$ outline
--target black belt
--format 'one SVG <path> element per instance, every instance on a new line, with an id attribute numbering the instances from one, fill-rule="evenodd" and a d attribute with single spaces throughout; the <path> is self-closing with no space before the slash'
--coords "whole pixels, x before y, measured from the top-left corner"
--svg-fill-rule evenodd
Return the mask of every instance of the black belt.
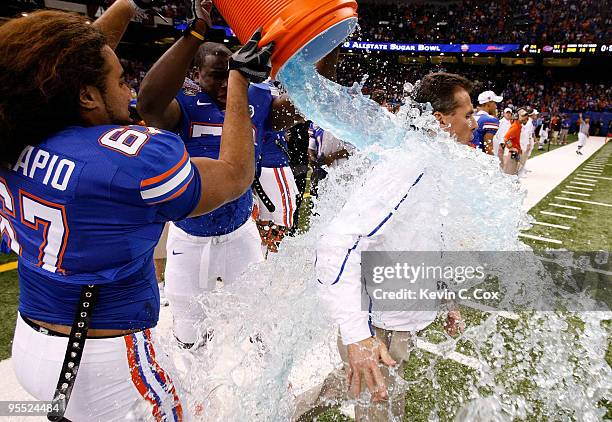
<path id="1" fill-rule="evenodd" d="M 79 302 L 74 320 L 71 329 L 64 359 L 58 382 L 56 387 L 52 401 L 52 408 L 59 410 L 49 412 L 47 415 L 48 420 L 55 422 L 71 422 L 64 415 L 66 410 L 78 371 L 82 356 L 91 318 L 91 314 L 97 300 L 99 290 L 99 286 L 93 285 L 82 285 Z"/>
<path id="2" fill-rule="evenodd" d="M 256 178 L 253 183 L 252 187 L 268 210 L 270 212 L 275 212 L 275 207 L 274 205 L 264 190 L 262 185 L 258 178 Z"/>

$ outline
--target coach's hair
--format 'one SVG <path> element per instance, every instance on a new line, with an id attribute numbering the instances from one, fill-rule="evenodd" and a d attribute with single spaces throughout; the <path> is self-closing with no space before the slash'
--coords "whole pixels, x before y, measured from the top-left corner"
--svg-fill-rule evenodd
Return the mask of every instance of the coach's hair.
<path id="1" fill-rule="evenodd" d="M 439 72 L 429 74 L 422 79 L 414 95 L 414 100 L 419 103 L 430 103 L 433 108 L 433 112 L 439 112 L 443 114 L 452 114 L 458 105 L 454 94 L 460 89 L 465 89 L 470 95 L 473 89 L 473 83 L 464 77 L 456 74 Z"/>
<path id="2" fill-rule="evenodd" d="M 194 59 L 193 64 L 196 69 L 200 69 L 204 63 L 207 56 L 217 56 L 228 57 L 232 55 L 232 53 L 225 45 L 218 43 L 210 42 L 206 42 L 199 48 Z"/>
<path id="3" fill-rule="evenodd" d="M 7 165 L 12 164 L 26 145 L 36 145 L 54 133 L 70 125 L 80 124 L 80 96 L 81 88 L 88 85 L 97 87 L 103 94 L 108 70 L 102 52 L 106 42 L 104 35 L 83 18 L 73 14 L 56 11 L 40 11 L 18 19 L 11 20 L 0 27 L 0 164 Z"/>

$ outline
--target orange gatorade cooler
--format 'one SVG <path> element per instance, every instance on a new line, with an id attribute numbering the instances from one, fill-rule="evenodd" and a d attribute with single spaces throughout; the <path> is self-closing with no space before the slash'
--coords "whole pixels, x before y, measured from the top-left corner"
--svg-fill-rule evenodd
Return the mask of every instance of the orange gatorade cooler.
<path id="1" fill-rule="evenodd" d="M 307 62 L 316 63 L 347 38 L 357 25 L 357 5 L 356 0 L 213 0 L 216 7 L 242 43 L 246 42 L 259 26 L 264 28 L 263 35 L 260 45 L 265 45 L 272 41 L 276 42 L 272 59 L 273 68 L 272 75 L 273 79 L 288 60 L 301 51 Z"/>

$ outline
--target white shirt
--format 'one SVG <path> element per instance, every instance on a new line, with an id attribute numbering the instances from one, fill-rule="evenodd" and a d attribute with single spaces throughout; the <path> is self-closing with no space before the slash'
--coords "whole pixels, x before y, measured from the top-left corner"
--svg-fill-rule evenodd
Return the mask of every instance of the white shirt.
<path id="1" fill-rule="evenodd" d="M 535 130 L 534 123 L 533 125 L 533 121 L 530 117 L 526 124 L 522 126 L 521 131 L 520 142 L 522 150 L 526 152 L 530 144 L 532 143 Z"/>
<path id="2" fill-rule="evenodd" d="M 512 123 L 512 122 L 505 117 L 500 120 L 498 130 L 496 134 L 493 139 L 494 156 L 498 157 L 499 151 L 500 143 L 504 142 L 504 137 L 510 128 Z"/>
<path id="3" fill-rule="evenodd" d="M 374 168 L 366 178 L 363 185 L 354 192 L 340 212 L 330 224 L 325 234 L 318 243 L 316 268 L 321 297 L 328 305 L 333 319 L 339 326 L 344 344 L 351 344 L 372 336 L 369 312 L 362 310 L 361 251 L 384 251 L 403 250 L 402 246 L 393 244 L 399 235 L 403 246 L 408 241 L 413 251 L 436 251 L 443 250 L 441 227 L 431 216 L 439 212 L 440 207 L 436 199 L 436 188 L 426 170 L 397 161 L 393 166 L 386 163 L 385 168 Z M 404 331 L 419 331 L 433 322 L 437 315 L 437 304 L 430 300 L 425 311 L 422 303 L 407 303 L 406 310 L 374 313 L 370 316 L 372 325 L 389 330 Z M 409 310 L 411 306 L 418 306 L 418 310 Z M 423 220 L 431 223 L 422 224 Z"/>

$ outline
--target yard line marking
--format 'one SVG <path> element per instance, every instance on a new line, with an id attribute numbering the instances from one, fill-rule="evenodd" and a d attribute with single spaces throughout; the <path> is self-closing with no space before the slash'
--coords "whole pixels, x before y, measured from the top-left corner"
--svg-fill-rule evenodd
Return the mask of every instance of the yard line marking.
<path id="1" fill-rule="evenodd" d="M 578 185 L 589 186 L 593 186 L 591 187 L 597 186 L 593 183 L 579 182 L 570 182 Z"/>
<path id="2" fill-rule="evenodd" d="M 584 166 L 584 168 L 590 168 L 598 170 L 601 170 L 606 166 L 602 164 L 592 164 Z"/>
<path id="3" fill-rule="evenodd" d="M 552 212 L 544 211 L 540 211 L 541 214 L 553 216 L 563 218 L 574 219 L 578 218 L 575 216 L 567 215 L 563 214 L 560 214 Z"/>
<path id="4" fill-rule="evenodd" d="M 579 186 L 568 185 L 565 187 L 579 190 L 590 191 L 594 191 L 592 190 L 594 189 L 581 187 Z"/>
<path id="5" fill-rule="evenodd" d="M 590 176 L 596 176 L 601 175 L 601 172 L 597 173 L 593 171 L 587 170 L 581 170 L 580 172 L 585 175 Z"/>
<path id="6" fill-rule="evenodd" d="M 573 206 L 558 204 L 554 203 L 550 203 L 549 206 L 551 206 L 563 208 L 577 210 L 582 210 L 582 208 Z"/>
<path id="7" fill-rule="evenodd" d="M 451 360 L 478 371 L 484 372 L 489 371 L 488 367 L 477 359 L 472 357 L 470 357 L 454 351 L 450 352 L 442 350 L 445 349 L 439 345 L 428 342 L 418 338 L 416 342 L 416 347 L 438 356 Z"/>
<path id="8" fill-rule="evenodd" d="M 583 200 L 563 197 L 555 197 L 555 199 L 565 200 L 573 202 L 586 203 L 586 204 L 597 205 L 601 206 L 612 207 L 612 204 L 609 204 L 592 201 Z"/>
<path id="9" fill-rule="evenodd" d="M 562 193 L 574 195 L 586 197 L 590 197 L 592 195 L 583 193 L 578 192 L 566 191 L 561 191 Z"/>
<path id="10" fill-rule="evenodd" d="M 548 223 L 535 221 L 534 224 L 539 225 L 556 228 L 564 230 L 570 230 L 570 226 L 566 226 Z"/>
<path id="11" fill-rule="evenodd" d="M 596 179 L 607 180 L 612 180 L 612 177 L 599 176 L 595 175 L 588 175 L 588 177 L 591 177 Z"/>
<path id="12" fill-rule="evenodd" d="M 598 181 L 594 179 L 587 178 L 575 176 L 573 180 L 577 180 L 584 181 L 592 183 L 597 183 Z"/>
<path id="13" fill-rule="evenodd" d="M 526 234 L 521 233 L 520 232 L 519 237 L 523 237 L 535 240 L 543 241 L 544 242 L 558 244 L 562 244 L 562 241 L 561 241 L 554 239 L 537 236 Z"/>
<path id="14" fill-rule="evenodd" d="M 0 266 L 0 273 L 9 271 L 17 269 L 17 261 L 12 262 L 8 263 L 1 265 Z"/>
<path id="15" fill-rule="evenodd" d="M 460 300 L 460 304 L 464 306 L 485 312 L 491 313 L 495 313 L 507 319 L 519 320 L 520 316 L 514 313 L 505 311 L 501 311 L 493 307 L 475 302 L 467 300 Z"/>

